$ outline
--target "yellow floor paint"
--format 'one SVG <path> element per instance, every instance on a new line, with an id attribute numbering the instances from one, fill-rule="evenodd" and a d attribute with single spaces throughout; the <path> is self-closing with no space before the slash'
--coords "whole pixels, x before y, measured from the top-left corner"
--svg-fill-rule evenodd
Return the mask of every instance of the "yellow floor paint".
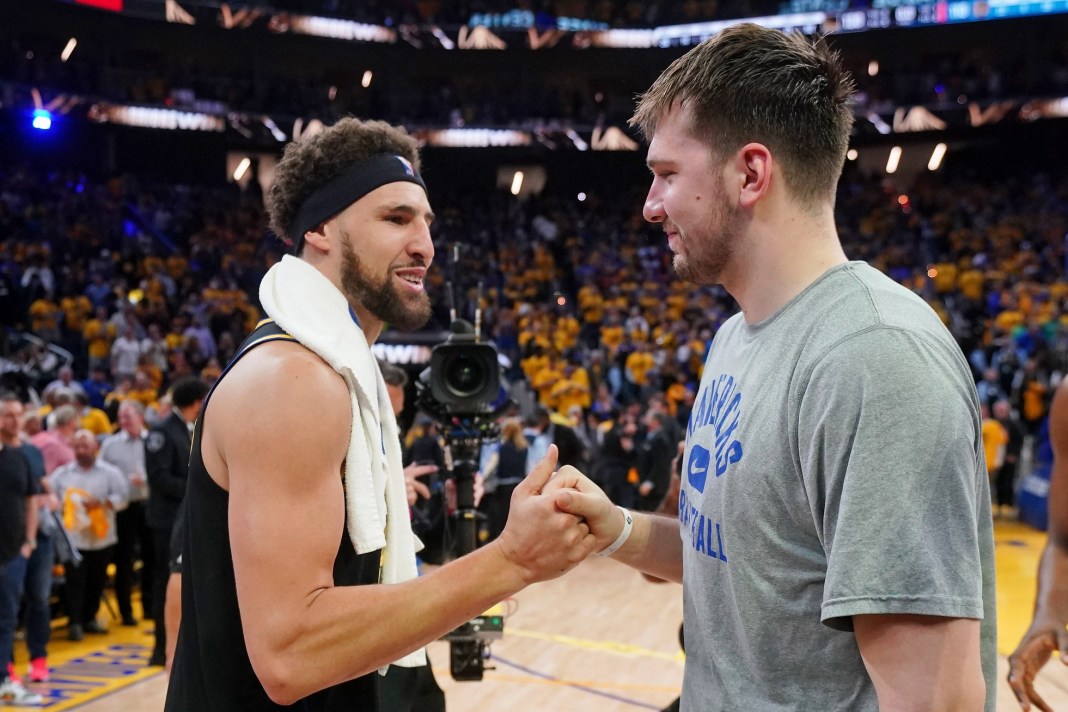
<path id="1" fill-rule="evenodd" d="M 1046 533 L 1015 522 L 996 521 L 995 526 L 995 557 L 998 611 L 998 649 L 1000 654 L 1007 656 L 1012 652 L 1031 622 L 1036 587 L 1038 562 L 1047 539 Z"/>
<path id="2" fill-rule="evenodd" d="M 16 672 L 23 676 L 28 689 L 42 695 L 44 702 L 39 708 L 57 712 L 74 709 L 87 703 L 121 691 L 131 685 L 162 674 L 162 667 L 150 667 L 146 665 L 152 650 L 154 624 L 150 621 L 140 621 L 136 627 L 126 627 L 110 617 L 110 611 L 116 610 L 114 605 L 102 606 L 97 619 L 110 629 L 105 635 L 86 634 L 81 642 L 68 641 L 65 619 L 57 619 L 54 623 L 52 638 L 48 645 L 48 662 L 51 673 L 50 681 L 43 683 L 29 683 L 27 675 L 28 660 L 26 647 L 21 635 L 15 644 Z M 140 613 L 139 605 L 135 602 L 135 613 Z M 110 592 L 108 604 L 113 604 Z"/>

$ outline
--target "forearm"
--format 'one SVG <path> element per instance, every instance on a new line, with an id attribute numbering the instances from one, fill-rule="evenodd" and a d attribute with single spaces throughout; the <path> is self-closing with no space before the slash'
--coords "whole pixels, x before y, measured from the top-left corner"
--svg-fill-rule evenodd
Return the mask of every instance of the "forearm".
<path id="1" fill-rule="evenodd" d="M 258 676 L 273 699 L 285 705 L 314 692 L 373 671 L 433 641 L 523 588 L 526 583 L 495 542 L 422 577 L 402 584 L 332 587 L 315 591 L 294 607 L 277 606 L 275 621 L 242 621 L 248 639 L 250 626 L 277 625 L 277 629 L 259 637 L 264 645 L 256 646 L 250 641 L 249 653 Z"/>
<path id="2" fill-rule="evenodd" d="M 36 496 L 27 499 L 26 506 L 26 542 L 35 542 L 37 535 L 39 523 L 39 514 Z"/>
<path id="3" fill-rule="evenodd" d="M 1041 558 L 1038 575 L 1038 584 L 1035 603 L 1034 623 L 1052 622 L 1063 627 L 1068 623 L 1068 549 L 1051 535 Z"/>
<path id="4" fill-rule="evenodd" d="M 611 558 L 641 571 L 665 580 L 682 583 L 682 551 L 678 519 L 646 513 L 632 513 L 634 520 L 632 533 L 627 541 Z"/>

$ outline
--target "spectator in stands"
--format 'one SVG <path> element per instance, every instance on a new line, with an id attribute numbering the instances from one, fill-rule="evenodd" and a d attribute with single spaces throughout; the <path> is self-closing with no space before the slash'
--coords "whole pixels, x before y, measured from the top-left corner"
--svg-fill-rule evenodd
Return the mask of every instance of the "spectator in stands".
<path id="1" fill-rule="evenodd" d="M 135 328 L 132 323 L 127 323 L 120 335 L 111 345 L 110 358 L 111 371 L 117 378 L 126 375 L 135 374 L 141 353 L 141 342 L 137 339 Z"/>
<path id="2" fill-rule="evenodd" d="M 64 526 L 70 535 L 81 556 L 80 563 L 68 562 L 65 567 L 66 606 L 69 619 L 68 636 L 71 641 L 80 641 L 85 633 L 103 634 L 108 630 L 96 619 L 107 578 L 106 570 L 112 555 L 111 547 L 117 542 L 116 512 L 127 507 L 128 489 L 124 476 L 111 465 L 97 459 L 98 446 L 95 434 L 83 429 L 76 432 L 73 439 L 76 460 L 57 469 L 50 477 L 50 485 L 62 502 Z"/>
<path id="3" fill-rule="evenodd" d="M 111 434 L 113 430 L 112 424 L 106 413 L 102 409 L 91 407 L 87 394 L 83 391 L 75 392 L 74 405 L 79 410 L 80 422 L 80 427 L 91 431 L 99 439 Z"/>
<path id="4" fill-rule="evenodd" d="M 64 405 L 56 409 L 51 415 L 52 425 L 50 429 L 41 431 L 31 437 L 31 442 L 42 454 L 44 460 L 46 476 L 50 476 L 57 468 L 75 460 L 75 454 L 72 447 L 73 437 L 80 425 L 80 418 L 77 408 L 71 405 Z"/>
<path id="5" fill-rule="evenodd" d="M 994 417 L 1002 427 L 1006 437 L 1003 461 L 996 474 L 993 486 L 995 514 L 1011 518 L 1015 516 L 1015 486 L 1025 437 L 1023 427 L 1015 416 L 1008 400 L 995 401 L 993 412 Z"/>
<path id="6" fill-rule="evenodd" d="M 64 366 L 59 371 L 57 378 L 50 382 L 44 389 L 41 394 L 42 398 L 47 401 L 55 391 L 62 389 L 74 393 L 84 393 L 84 387 L 78 381 L 74 380 L 74 373 L 72 368 L 68 366 Z"/>
<path id="7" fill-rule="evenodd" d="M 0 703 L 24 706 L 41 704 L 41 695 L 29 693 L 7 664 L 13 659 L 13 646 L 20 600 L 23 590 L 27 563 L 36 545 L 37 519 L 36 491 L 28 462 L 19 450 L 0 442 L 0 519 L 0 678 Z M 10 421 L 11 416 L 7 404 L 13 401 L 6 398 L 0 402 L 0 417 Z"/>
<path id="8" fill-rule="evenodd" d="M 156 623 L 154 648 L 148 665 L 166 666 L 168 637 L 165 615 L 168 580 L 176 563 L 171 544 L 172 537 L 187 487 L 189 455 L 194 424 L 201 405 L 208 392 L 208 385 L 196 377 L 187 377 L 175 382 L 170 391 L 174 409 L 169 418 L 152 427 L 145 441 L 145 465 L 149 491 L 146 508 L 146 520 L 150 529 L 154 548 L 153 557 L 155 573 L 151 598 L 155 608 L 152 614 Z"/>
<path id="9" fill-rule="evenodd" d="M 50 512 L 55 509 L 56 501 L 46 486 L 43 455 L 22 435 L 24 405 L 15 394 L 0 395 L 0 446 L 20 452 L 28 464 L 35 491 L 38 510 L 38 522 L 36 538 L 26 566 L 25 581 L 25 637 L 30 656 L 29 678 L 32 683 L 48 681 L 47 648 L 51 630 L 50 601 L 54 558 L 53 539 L 54 524 Z M 16 681 L 20 680 L 12 662 L 7 665 L 8 678 Z"/>
<path id="10" fill-rule="evenodd" d="M 139 576 L 143 619 L 150 619 L 153 608 L 155 553 L 151 532 L 146 521 L 145 504 L 148 498 L 148 486 L 145 461 L 145 443 L 149 434 L 145 427 L 143 405 L 135 400 L 126 400 L 118 407 L 118 421 L 120 431 L 102 441 L 100 459 L 118 469 L 126 479 L 128 487 L 128 506 L 116 515 L 117 540 L 114 552 L 115 576 L 115 592 L 123 626 L 137 626 L 131 601 L 133 585 L 136 578 L 135 564 L 139 556 L 142 563 Z"/>

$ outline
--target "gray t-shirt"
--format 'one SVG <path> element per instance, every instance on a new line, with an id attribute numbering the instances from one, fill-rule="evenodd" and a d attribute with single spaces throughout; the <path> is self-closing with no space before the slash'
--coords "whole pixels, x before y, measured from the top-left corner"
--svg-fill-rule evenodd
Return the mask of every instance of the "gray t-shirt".
<path id="1" fill-rule="evenodd" d="M 852 262 L 831 269 L 771 318 L 751 327 L 738 314 L 725 323 L 712 344 L 688 428 L 680 501 L 680 528 L 683 541 L 686 663 L 682 705 L 683 712 L 878 710 L 877 697 L 850 628 L 855 614 L 904 613 L 982 619 L 982 656 L 989 711 L 994 711 L 996 668 L 992 521 L 975 386 L 959 348 L 932 310 L 921 299 L 864 263 Z"/>

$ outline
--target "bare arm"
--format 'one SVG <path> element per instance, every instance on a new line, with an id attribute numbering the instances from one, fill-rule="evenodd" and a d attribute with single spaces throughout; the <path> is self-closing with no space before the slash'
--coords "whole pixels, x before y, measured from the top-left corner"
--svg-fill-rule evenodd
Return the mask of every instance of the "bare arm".
<path id="1" fill-rule="evenodd" d="M 1054 454 L 1054 459 L 1048 496 L 1049 526 L 1049 537 L 1039 565 L 1034 617 L 1030 627 L 1009 659 L 1009 683 L 1022 708 L 1030 711 L 1032 703 L 1045 712 L 1052 712 L 1051 708 L 1034 689 L 1034 681 L 1040 669 L 1049 661 L 1051 654 L 1059 651 L 1062 662 L 1068 664 L 1068 555 L 1068 382 L 1062 382 L 1054 397 L 1050 417 L 1049 431 Z"/>
<path id="2" fill-rule="evenodd" d="M 677 518 L 640 512 L 632 514 L 634 522 L 632 532 L 626 543 L 611 557 L 638 570 L 664 580 L 682 583 L 682 546 Z M 611 545 L 624 529 L 624 518 L 619 508 L 612 503 L 601 489 L 572 466 L 564 466 L 546 488 L 546 492 L 555 491 L 556 504 L 559 509 L 584 518 L 596 540 L 594 552 L 600 551 Z"/>
<path id="3" fill-rule="evenodd" d="M 25 558 L 29 558 L 32 553 L 33 545 L 35 547 L 39 521 L 39 517 L 36 496 L 28 496 L 25 501 L 26 536 L 22 552 Z"/>
<path id="4" fill-rule="evenodd" d="M 987 697 L 980 658 L 980 620 L 905 614 L 855 615 L 853 621 L 858 646 L 866 668 L 875 686 L 881 712 L 982 712 Z"/>
<path id="5" fill-rule="evenodd" d="M 516 491 L 508 525 L 497 542 L 416 580 L 397 585 L 333 586 L 332 569 L 345 521 L 341 468 L 347 449 L 351 417 L 348 394 L 340 377 L 316 358 L 292 344 L 267 345 L 248 356 L 215 393 L 205 421 L 204 449 L 216 448 L 224 461 L 229 491 L 230 534 L 242 625 L 252 665 L 270 698 L 285 705 L 318 690 L 366 674 L 430 642 L 532 582 L 558 576 L 584 559 L 594 544 L 587 528 L 572 516 L 556 511 L 550 497 L 538 494 L 555 463 L 555 450 Z M 248 403 L 256 403 L 256 417 L 248 418 Z"/>

